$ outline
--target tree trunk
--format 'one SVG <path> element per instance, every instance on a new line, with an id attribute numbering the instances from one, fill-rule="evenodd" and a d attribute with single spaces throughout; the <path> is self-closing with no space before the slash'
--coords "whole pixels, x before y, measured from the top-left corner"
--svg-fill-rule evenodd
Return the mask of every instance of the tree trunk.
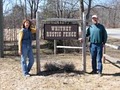
<path id="1" fill-rule="evenodd" d="M 81 19 L 83 19 L 84 6 L 83 1 L 85 0 L 80 0 L 80 7 Z M 83 22 L 81 22 L 81 30 L 83 30 Z"/>
<path id="2" fill-rule="evenodd" d="M 91 4 L 92 0 L 89 0 L 88 11 L 86 17 L 86 22 L 87 20 L 86 25 L 88 25 L 90 13 L 91 8 Z"/>
<path id="3" fill-rule="evenodd" d="M 4 52 L 3 45 L 3 5 L 2 0 L 0 0 L 0 56 L 1 58 L 4 57 L 3 50 Z"/>
<path id="4" fill-rule="evenodd" d="M 27 4 L 26 0 L 25 1 L 25 6 L 24 13 L 24 17 L 27 18 Z"/>

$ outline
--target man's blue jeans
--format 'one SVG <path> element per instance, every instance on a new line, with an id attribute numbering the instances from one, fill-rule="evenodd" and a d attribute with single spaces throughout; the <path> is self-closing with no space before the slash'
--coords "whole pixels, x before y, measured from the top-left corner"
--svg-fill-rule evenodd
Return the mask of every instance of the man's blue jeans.
<path id="1" fill-rule="evenodd" d="M 29 72 L 31 69 L 33 65 L 34 61 L 34 59 L 32 50 L 32 46 L 30 45 L 24 45 L 23 43 L 22 47 L 22 51 L 21 60 L 22 71 L 24 75 L 29 74 Z M 28 58 L 28 64 L 27 61 L 27 56 Z"/>
<path id="2" fill-rule="evenodd" d="M 98 70 L 98 73 L 102 73 L 102 67 L 103 69 L 102 62 L 102 56 L 103 52 L 102 54 L 103 50 L 103 44 L 101 44 L 91 43 L 90 46 L 90 50 L 92 61 L 92 68 L 93 72 L 97 72 Z"/>

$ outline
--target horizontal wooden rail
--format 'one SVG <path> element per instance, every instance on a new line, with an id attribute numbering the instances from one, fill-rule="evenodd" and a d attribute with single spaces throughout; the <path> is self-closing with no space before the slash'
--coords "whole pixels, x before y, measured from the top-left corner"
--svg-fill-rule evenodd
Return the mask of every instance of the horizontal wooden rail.
<path id="1" fill-rule="evenodd" d="M 106 43 L 105 45 L 115 49 L 120 50 L 120 46 L 113 45 Z"/>
<path id="2" fill-rule="evenodd" d="M 79 22 L 83 20 L 79 19 L 76 19 L 64 18 L 48 18 L 45 20 L 41 20 L 45 22 L 48 21 L 58 21 L 71 22 L 77 22 L 75 21 Z"/>
<path id="3" fill-rule="evenodd" d="M 73 49 L 82 49 L 82 47 L 78 47 L 70 46 L 56 46 L 56 48 L 62 48 Z"/>
<path id="4" fill-rule="evenodd" d="M 120 59 L 112 57 L 106 54 L 102 55 L 104 56 L 106 60 L 116 64 L 120 64 Z"/>

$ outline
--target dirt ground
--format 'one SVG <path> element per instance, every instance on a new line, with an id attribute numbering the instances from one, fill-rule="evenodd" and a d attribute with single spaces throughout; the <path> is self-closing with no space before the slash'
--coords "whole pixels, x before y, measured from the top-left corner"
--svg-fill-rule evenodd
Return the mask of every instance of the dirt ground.
<path id="1" fill-rule="evenodd" d="M 82 69 L 82 62 L 81 55 L 79 54 L 65 54 L 67 55 L 60 54 L 55 57 L 52 55 L 41 55 L 41 73 L 43 73 L 44 74 L 36 75 L 36 62 L 35 62 L 33 67 L 30 73 L 31 73 L 32 76 L 30 77 L 25 77 L 22 75 L 20 62 L 20 58 L 18 57 L 12 57 L 0 59 L 0 90 L 120 90 L 120 68 L 117 67 L 107 62 L 104 64 L 103 65 L 103 75 L 104 76 L 100 77 L 96 74 L 97 75 L 91 75 L 87 73 L 83 74 Z M 44 72 L 44 66 L 46 63 L 50 63 L 51 62 L 56 63 L 60 62 L 71 63 L 75 66 L 75 71 L 67 73 L 68 72 L 58 72 L 50 73 L 48 74 Z M 90 72 L 91 70 L 91 64 L 90 57 L 91 56 L 87 55 L 87 67 L 86 65 L 87 72 Z M 120 64 L 118 64 L 119 65 L 120 67 Z"/>

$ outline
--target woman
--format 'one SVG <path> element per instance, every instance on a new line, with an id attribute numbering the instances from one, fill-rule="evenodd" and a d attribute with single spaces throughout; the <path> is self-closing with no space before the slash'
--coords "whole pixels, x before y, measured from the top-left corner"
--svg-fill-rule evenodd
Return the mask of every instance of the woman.
<path id="1" fill-rule="evenodd" d="M 32 33 L 36 33 L 36 29 L 35 28 L 31 28 L 31 21 L 27 19 L 23 21 L 23 23 L 22 27 L 23 27 L 21 31 L 19 32 L 18 45 L 18 52 L 20 56 L 21 54 L 21 61 L 22 71 L 24 76 L 30 76 L 29 71 L 30 71 L 32 67 L 34 62 L 34 58 L 32 48 Z M 27 62 L 27 56 L 29 60 L 28 59 L 28 64 L 27 64 L 26 60 Z"/>

